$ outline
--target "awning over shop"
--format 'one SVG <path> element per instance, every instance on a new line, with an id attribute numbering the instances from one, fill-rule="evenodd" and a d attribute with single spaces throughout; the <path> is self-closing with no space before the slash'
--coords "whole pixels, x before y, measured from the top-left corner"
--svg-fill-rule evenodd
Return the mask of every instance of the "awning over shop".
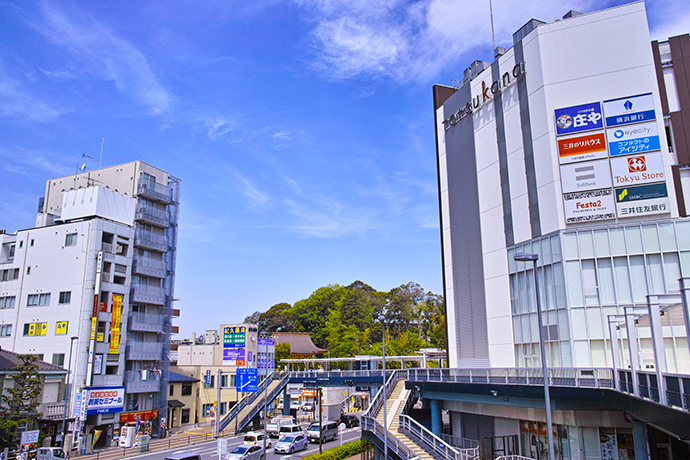
<path id="1" fill-rule="evenodd" d="M 168 407 L 183 407 L 186 405 L 178 400 L 172 399 L 173 400 L 168 400 Z"/>

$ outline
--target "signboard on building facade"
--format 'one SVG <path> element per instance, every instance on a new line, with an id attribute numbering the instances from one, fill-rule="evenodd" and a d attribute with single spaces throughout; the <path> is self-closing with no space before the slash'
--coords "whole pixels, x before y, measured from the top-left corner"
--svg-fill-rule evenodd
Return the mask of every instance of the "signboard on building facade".
<path id="1" fill-rule="evenodd" d="M 562 187 L 564 193 L 610 188 L 612 185 L 610 168 L 608 159 L 594 161 L 580 162 L 560 166 Z"/>
<path id="2" fill-rule="evenodd" d="M 113 294 L 112 297 L 111 328 L 111 335 L 109 349 L 109 354 L 115 354 L 119 353 L 120 333 L 120 329 L 122 305 L 122 296 L 118 294 Z"/>
<path id="3" fill-rule="evenodd" d="M 558 109 L 555 111 L 556 123 L 556 132 L 558 136 L 563 135 L 603 128 L 603 119 L 601 105 L 598 101 L 593 103 L 585 104 L 576 106 Z"/>
<path id="4" fill-rule="evenodd" d="M 653 182 L 665 181 L 665 174 L 662 155 L 659 151 L 655 153 L 651 153 L 614 158 L 611 159 L 611 167 L 614 186 L 624 186 L 635 185 Z"/>
<path id="5" fill-rule="evenodd" d="M 603 104 L 607 127 L 615 126 L 646 121 L 651 121 L 656 118 L 653 97 L 651 92 L 643 94 L 616 99 L 605 101 Z"/>
<path id="6" fill-rule="evenodd" d="M 223 333 L 223 348 L 245 348 L 246 332 L 246 327 L 242 326 L 225 326 Z"/>
<path id="7" fill-rule="evenodd" d="M 573 193 L 565 193 L 563 194 L 566 223 L 573 223 L 612 219 L 616 218 L 615 209 L 615 204 L 612 189 L 606 189 L 597 191 Z"/>
<path id="8" fill-rule="evenodd" d="M 607 134 L 610 156 L 613 157 L 623 155 L 642 153 L 660 150 L 660 141 L 658 133 L 658 127 L 656 121 L 638 124 L 607 129 Z"/>
<path id="9" fill-rule="evenodd" d="M 258 392 L 258 369 L 254 368 L 248 368 L 246 369 L 236 369 L 236 392 Z"/>
<path id="10" fill-rule="evenodd" d="M 608 158 L 605 134 L 602 132 L 597 133 L 571 137 L 558 139 L 559 160 L 560 164 L 564 164 L 581 161 Z"/>
<path id="11" fill-rule="evenodd" d="M 245 348 L 223 348 L 223 365 L 244 365 L 245 355 Z M 238 364 L 237 361 L 241 361 L 241 364 Z"/>
<path id="12" fill-rule="evenodd" d="M 616 207 L 619 218 L 644 216 L 649 215 L 669 213 L 670 209 L 668 198 L 668 193 L 666 183 L 660 183 L 629 187 L 615 189 L 616 197 Z"/>
<path id="13" fill-rule="evenodd" d="M 88 415 L 92 414 L 107 413 L 116 413 L 123 412 L 125 387 L 93 387 L 85 389 L 87 393 L 86 402 L 86 410 Z"/>

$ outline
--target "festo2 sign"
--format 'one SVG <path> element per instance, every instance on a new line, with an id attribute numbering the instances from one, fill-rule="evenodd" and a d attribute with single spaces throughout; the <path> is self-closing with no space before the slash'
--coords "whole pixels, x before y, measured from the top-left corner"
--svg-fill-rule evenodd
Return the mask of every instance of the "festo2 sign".
<path id="1" fill-rule="evenodd" d="M 611 167 L 613 179 L 613 186 L 624 186 L 666 181 L 662 156 L 660 152 L 613 158 L 611 160 Z"/>

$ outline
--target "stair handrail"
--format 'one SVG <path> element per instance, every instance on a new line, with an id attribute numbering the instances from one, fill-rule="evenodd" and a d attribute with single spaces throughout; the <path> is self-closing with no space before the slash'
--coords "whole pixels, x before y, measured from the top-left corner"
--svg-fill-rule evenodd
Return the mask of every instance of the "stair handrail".
<path id="1" fill-rule="evenodd" d="M 377 438 L 382 439 L 386 435 L 387 441 L 388 449 L 404 460 L 418 460 L 419 456 L 396 437 L 392 435 L 374 418 L 369 416 L 361 417 L 361 426 L 363 430 L 371 431 Z"/>
<path id="2" fill-rule="evenodd" d="M 276 388 L 266 395 L 268 400 L 272 400 L 275 396 L 278 391 L 282 388 L 289 378 L 289 373 L 284 373 L 279 379 L 275 379 L 279 381 L 279 382 Z M 243 418 L 238 420 L 238 430 L 242 429 L 256 413 L 254 410 L 249 410 Z M 248 404 L 245 407 L 252 403 L 261 396 L 263 396 L 263 388 L 255 393 L 254 392 L 255 398 Z M 262 405 L 260 402 L 257 406 L 261 407 Z"/>
<path id="3" fill-rule="evenodd" d="M 372 399 L 367 411 L 364 412 L 363 416 L 369 416 L 374 415 L 374 419 L 376 413 L 383 403 L 383 399 L 381 397 L 382 392 L 385 391 L 385 397 L 387 398 L 394 388 L 401 373 L 400 370 L 394 370 L 390 375 L 385 385 L 380 388 Z"/>
<path id="4" fill-rule="evenodd" d="M 233 418 L 238 415 L 241 410 L 253 402 L 262 391 L 265 385 L 269 385 L 274 380 L 281 380 L 287 377 L 288 373 L 284 372 L 281 373 L 274 371 L 265 378 L 258 386 L 257 392 L 253 392 L 246 395 L 239 400 L 226 414 L 220 421 L 221 432 Z"/>

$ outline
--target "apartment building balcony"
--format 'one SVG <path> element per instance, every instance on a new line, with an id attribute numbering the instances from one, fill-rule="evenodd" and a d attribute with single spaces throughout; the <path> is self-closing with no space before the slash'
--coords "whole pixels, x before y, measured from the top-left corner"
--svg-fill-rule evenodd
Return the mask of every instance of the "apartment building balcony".
<path id="1" fill-rule="evenodd" d="M 165 236 L 143 231 L 136 232 L 134 246 L 158 252 L 167 252 L 169 249 L 168 238 Z"/>
<path id="2" fill-rule="evenodd" d="M 133 284 L 131 289 L 130 302 L 139 303 L 144 303 L 158 305 L 164 305 L 165 301 L 165 293 L 164 289 L 158 286 L 154 286 L 137 284 Z"/>
<path id="3" fill-rule="evenodd" d="M 162 344 L 157 342 L 131 342 L 127 347 L 125 356 L 127 360 L 138 361 L 160 361 L 162 357 Z"/>
<path id="4" fill-rule="evenodd" d="M 160 391 L 160 375 L 150 370 L 144 371 L 139 370 L 137 371 L 125 371 L 125 381 L 126 393 L 143 393 L 156 392 Z"/>
<path id="5" fill-rule="evenodd" d="M 170 205 L 173 201 L 172 196 L 172 189 L 168 186 L 151 181 L 144 180 L 140 180 L 137 187 L 137 196 L 143 197 Z"/>
<path id="6" fill-rule="evenodd" d="M 136 221 L 147 223 L 161 227 L 167 228 L 170 227 L 170 219 L 167 211 L 154 208 L 144 207 L 141 206 L 136 209 L 135 218 Z"/>
<path id="7" fill-rule="evenodd" d="M 165 262 L 161 260 L 146 259 L 136 258 L 133 264 L 133 273 L 157 278 L 165 278 L 167 274 L 167 270 Z"/>
<path id="8" fill-rule="evenodd" d="M 57 420 L 62 419 L 65 407 L 65 401 L 60 401 L 58 402 L 42 403 L 40 410 L 42 419 Z"/>
<path id="9" fill-rule="evenodd" d="M 163 333 L 164 319 L 163 315 L 140 312 L 129 312 L 128 329 L 131 331 L 150 332 Z"/>

